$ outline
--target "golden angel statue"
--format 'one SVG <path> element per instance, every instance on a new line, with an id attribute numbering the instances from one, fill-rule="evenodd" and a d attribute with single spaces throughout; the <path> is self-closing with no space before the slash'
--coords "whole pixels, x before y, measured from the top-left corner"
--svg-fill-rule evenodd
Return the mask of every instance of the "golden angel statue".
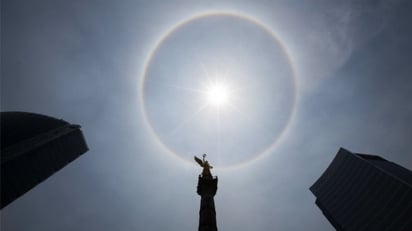
<path id="1" fill-rule="evenodd" d="M 203 154 L 203 158 L 202 160 L 199 158 L 195 156 L 194 157 L 195 161 L 202 167 L 203 167 L 202 176 L 205 177 L 212 177 L 210 170 L 211 169 L 214 167 L 210 166 L 207 160 L 205 160 L 206 154 Z"/>

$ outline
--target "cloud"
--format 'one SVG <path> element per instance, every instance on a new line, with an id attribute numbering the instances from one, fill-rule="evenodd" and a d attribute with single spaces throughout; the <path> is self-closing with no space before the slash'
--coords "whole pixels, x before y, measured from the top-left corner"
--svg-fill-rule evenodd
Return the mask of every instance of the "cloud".
<path id="1" fill-rule="evenodd" d="M 323 79 L 328 77 L 342 66 L 348 59 L 351 55 L 353 51 L 367 42 L 382 31 L 390 20 L 393 15 L 393 11 L 397 8 L 399 1 L 337 1 L 327 1 L 322 0 L 314 2 L 310 10 L 304 9 L 300 9 L 297 16 L 299 21 L 294 20 L 293 25 L 297 28 L 291 29 L 289 37 L 292 41 L 290 47 L 293 58 L 297 66 L 299 78 L 303 90 L 308 89 L 312 89 Z"/>

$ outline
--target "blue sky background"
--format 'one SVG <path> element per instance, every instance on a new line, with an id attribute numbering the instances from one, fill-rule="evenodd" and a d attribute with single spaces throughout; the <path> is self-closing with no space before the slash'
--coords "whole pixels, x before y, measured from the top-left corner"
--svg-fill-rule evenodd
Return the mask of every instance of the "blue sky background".
<path id="1" fill-rule="evenodd" d="M 412 170 L 411 140 L 412 134 L 412 64 L 412 29 L 410 25 L 412 4 L 408 1 L 330 1 L 324 0 L 298 1 L 6 1 L 1 1 L 1 111 L 28 111 L 53 116 L 81 126 L 91 150 L 1 211 L 1 229 L 6 230 L 197 230 L 200 199 L 196 192 L 197 176 L 201 169 L 194 164 L 190 165 L 169 153 L 150 132 L 144 119 L 140 98 L 140 84 L 142 69 L 148 54 L 162 34 L 180 21 L 198 13 L 216 11 L 240 12 L 260 21 L 273 31 L 287 49 L 296 70 L 296 111 L 288 128 L 275 147 L 259 159 L 239 168 L 217 168 L 213 173 L 219 176 L 219 189 L 215 198 L 219 230 L 333 230 L 314 203 L 315 199 L 308 189 L 330 163 L 340 146 L 355 152 L 376 154 Z M 182 30 L 157 55 L 160 64 L 166 64 L 175 58 L 167 51 L 177 44 L 196 44 Z M 277 49 L 274 44 L 256 40 L 259 29 L 251 28 L 241 42 L 262 45 L 266 50 Z M 265 84 L 277 80 L 268 72 L 256 77 L 256 81 Z M 259 133 L 248 138 L 250 145 L 259 144 Z M 263 121 L 277 120 L 272 114 L 261 113 Z M 166 116 L 156 115 L 152 119 L 157 127 Z M 270 106 L 271 97 L 264 97 L 256 100 Z M 230 162 L 230 154 L 220 153 L 220 157 Z M 250 55 L 258 60 L 269 53 Z M 219 158 L 208 152 L 212 164 Z M 197 25 L 193 24 L 185 31 L 196 31 Z M 154 89 L 152 95 L 162 97 L 161 92 Z M 206 41 L 201 49 L 208 51 L 209 47 Z M 248 144 L 239 141 L 239 149 Z M 234 57 L 228 50 L 225 57 Z M 277 59 L 268 55 L 268 61 Z M 150 74 L 156 73 L 156 65 Z M 205 151 L 198 150 L 197 156 Z"/>

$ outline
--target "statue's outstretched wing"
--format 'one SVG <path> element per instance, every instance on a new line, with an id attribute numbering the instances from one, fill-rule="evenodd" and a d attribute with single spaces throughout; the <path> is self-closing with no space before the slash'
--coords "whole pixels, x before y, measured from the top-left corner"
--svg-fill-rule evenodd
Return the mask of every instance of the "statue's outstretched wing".
<path id="1" fill-rule="evenodd" d="M 195 155 L 194 157 L 195 161 L 202 167 L 204 166 L 203 163 L 203 161 L 197 157 Z"/>

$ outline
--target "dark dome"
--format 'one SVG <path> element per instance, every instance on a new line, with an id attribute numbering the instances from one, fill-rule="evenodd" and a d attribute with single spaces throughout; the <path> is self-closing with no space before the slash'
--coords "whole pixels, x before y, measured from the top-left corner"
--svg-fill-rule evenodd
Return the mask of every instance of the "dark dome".
<path id="1" fill-rule="evenodd" d="M 63 120 L 43 115 L 33 113 L 25 112 L 0 112 L 1 144 L 1 149 L 3 150 L 8 147 L 21 141 L 26 139 L 31 138 L 37 135 L 51 130 L 69 124 L 69 123 Z"/>

